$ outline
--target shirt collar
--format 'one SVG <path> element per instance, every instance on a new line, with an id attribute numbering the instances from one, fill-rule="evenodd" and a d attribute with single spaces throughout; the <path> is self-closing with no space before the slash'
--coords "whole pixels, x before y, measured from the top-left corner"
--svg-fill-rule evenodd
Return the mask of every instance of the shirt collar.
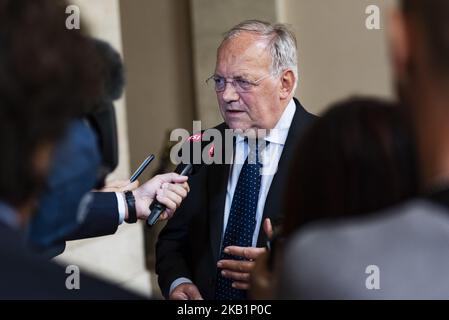
<path id="1" fill-rule="evenodd" d="M 296 105 L 293 98 L 291 99 L 284 111 L 281 117 L 274 128 L 268 132 L 267 136 L 263 139 L 272 143 L 277 144 L 284 145 L 296 110 Z M 236 139 L 236 144 L 244 141 L 245 137 L 238 135 Z"/>
<path id="2" fill-rule="evenodd" d="M 0 201 L 0 224 L 2 224 L 6 225 L 11 228 L 16 229 L 20 228 L 19 227 L 19 223 L 17 215 L 14 209 L 13 209 L 8 205 L 3 202 Z"/>

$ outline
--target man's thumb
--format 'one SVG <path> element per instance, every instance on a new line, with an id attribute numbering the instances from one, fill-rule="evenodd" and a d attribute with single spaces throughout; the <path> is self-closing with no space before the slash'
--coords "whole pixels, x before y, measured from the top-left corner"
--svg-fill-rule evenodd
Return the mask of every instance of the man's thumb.
<path id="1" fill-rule="evenodd" d="M 264 231 L 267 236 L 269 240 L 271 240 L 273 236 L 273 228 L 271 222 L 272 221 L 268 218 L 267 217 L 264 221 L 263 226 Z"/>
<path id="2" fill-rule="evenodd" d="M 192 285 L 191 287 L 190 285 L 187 291 L 188 294 L 190 299 L 193 300 L 203 300 L 202 296 L 201 295 L 196 286 Z"/>

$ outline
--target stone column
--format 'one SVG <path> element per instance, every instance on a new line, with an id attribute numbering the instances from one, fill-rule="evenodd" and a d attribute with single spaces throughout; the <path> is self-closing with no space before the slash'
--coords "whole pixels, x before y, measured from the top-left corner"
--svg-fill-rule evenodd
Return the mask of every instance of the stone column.
<path id="1" fill-rule="evenodd" d="M 106 41 L 110 44 L 123 56 L 121 27 L 119 5 L 119 0 L 110 0 L 106 1 L 102 0 L 71 0 L 70 3 L 76 5 L 80 8 L 80 12 L 81 18 L 88 28 L 92 36 Z M 115 101 L 115 106 L 118 130 L 119 148 L 119 164 L 115 171 L 108 177 L 108 180 L 115 179 L 127 179 L 129 176 L 129 151 L 126 115 L 126 95 L 124 94 L 120 100 Z"/>
<path id="2" fill-rule="evenodd" d="M 145 271 L 142 230 L 139 225 L 125 225 L 119 227 L 115 235 L 97 238 L 68 242 L 65 252 L 56 259 L 63 263 L 78 265 L 82 273 L 88 272 L 145 295 L 150 295 L 151 289 L 149 274 Z M 88 26 L 91 35 L 107 41 L 122 54 L 122 37 L 119 4 L 119 0 L 73 0 L 69 3 L 79 6 L 82 21 Z M 118 126 L 119 142 L 119 165 L 117 169 L 112 175 L 112 179 L 129 179 L 129 155 L 126 112 L 125 107 L 125 97 L 115 103 Z"/>

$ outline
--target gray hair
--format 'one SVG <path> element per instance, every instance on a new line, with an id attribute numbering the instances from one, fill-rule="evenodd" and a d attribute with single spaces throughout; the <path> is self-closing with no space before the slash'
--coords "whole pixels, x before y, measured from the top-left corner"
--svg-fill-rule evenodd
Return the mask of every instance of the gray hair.
<path id="1" fill-rule="evenodd" d="M 292 70 L 297 81 L 298 77 L 297 54 L 297 42 L 294 33 L 284 24 L 272 24 L 267 22 L 256 20 L 246 20 L 233 27 L 224 34 L 223 42 L 236 36 L 243 32 L 253 32 L 268 40 L 268 46 L 272 59 L 271 73 L 275 76 L 279 76 L 284 70 Z"/>

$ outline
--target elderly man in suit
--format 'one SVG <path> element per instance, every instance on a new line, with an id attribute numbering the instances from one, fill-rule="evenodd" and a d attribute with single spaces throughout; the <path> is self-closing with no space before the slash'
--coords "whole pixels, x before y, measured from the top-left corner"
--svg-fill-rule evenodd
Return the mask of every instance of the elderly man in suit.
<path id="1" fill-rule="evenodd" d="M 240 23 L 227 32 L 218 50 L 215 73 L 207 80 L 215 88 L 220 111 L 225 121 L 215 128 L 223 134 L 226 129 L 239 129 L 251 138 L 246 140 L 244 135 L 235 135 L 232 163 L 214 164 L 202 167 L 197 174 L 189 179 L 191 192 L 180 207 L 177 215 L 171 219 L 161 233 L 158 241 L 156 271 L 159 276 L 159 283 L 165 297 L 172 299 L 246 299 L 250 273 L 254 266 L 254 260 L 263 252 L 267 237 L 263 229 L 269 232 L 271 222 L 280 218 L 280 205 L 283 185 L 287 174 L 291 150 L 305 129 L 314 119 L 293 96 L 298 81 L 296 40 L 294 34 L 281 24 L 274 25 L 260 21 L 253 20 Z M 254 137 L 265 142 L 266 146 L 263 150 L 253 150 L 250 141 Z M 278 168 L 267 174 L 259 174 L 266 166 Z M 257 154 L 254 161 L 249 161 L 251 154 Z M 261 134 L 259 129 L 266 130 L 266 134 Z"/>

